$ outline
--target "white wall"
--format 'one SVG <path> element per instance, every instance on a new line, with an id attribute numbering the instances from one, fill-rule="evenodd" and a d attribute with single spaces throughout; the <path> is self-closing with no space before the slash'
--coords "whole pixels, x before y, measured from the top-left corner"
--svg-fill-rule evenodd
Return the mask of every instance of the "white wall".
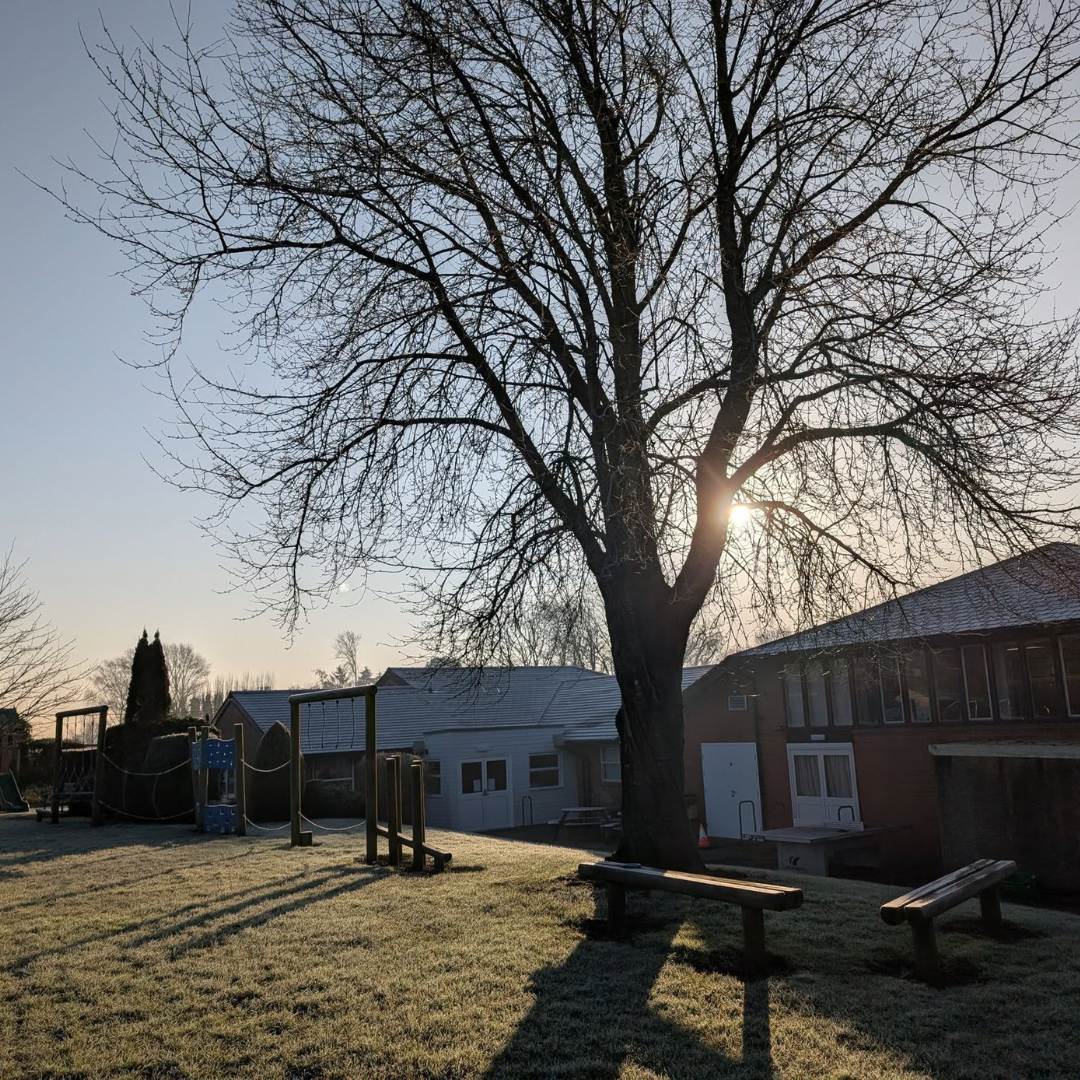
<path id="1" fill-rule="evenodd" d="M 524 823 L 522 819 L 522 798 L 527 795 L 532 800 L 532 822 L 539 825 L 557 817 L 564 807 L 578 805 L 579 798 L 575 756 L 563 749 L 556 748 L 553 741 L 563 728 L 529 726 L 481 730 L 429 733 L 424 736 L 428 761 L 440 761 L 443 794 L 436 796 L 428 795 L 426 802 L 426 821 L 431 827 L 462 828 L 459 801 L 461 790 L 461 762 L 504 757 L 509 758 L 509 783 L 514 826 L 529 823 L 527 799 Z M 529 788 L 529 755 L 559 753 L 561 768 L 561 784 L 555 788 Z"/>

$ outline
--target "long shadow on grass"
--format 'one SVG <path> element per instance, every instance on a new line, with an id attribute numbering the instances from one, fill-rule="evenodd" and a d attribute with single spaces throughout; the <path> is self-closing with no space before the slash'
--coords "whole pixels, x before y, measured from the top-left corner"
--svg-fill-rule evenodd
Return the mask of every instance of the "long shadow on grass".
<path id="1" fill-rule="evenodd" d="M 652 988 L 665 963 L 680 956 L 671 943 L 684 921 L 685 905 L 672 898 L 653 898 L 648 905 L 655 918 L 648 919 L 629 911 L 627 940 L 604 939 L 597 923 L 590 921 L 594 936 L 581 941 L 564 964 L 538 970 L 531 980 L 536 1002 L 485 1075 L 490 1078 L 517 1077 L 584 1076 L 598 1080 L 617 1077 L 628 1060 L 639 1067 L 663 1075 L 767 1078 L 773 1075 L 770 1050 L 768 982 L 764 980 L 744 986 L 742 1018 L 742 1058 L 736 1058 L 702 1041 L 684 1026 L 659 1014 L 650 1004 Z"/>
<path id="2" fill-rule="evenodd" d="M 138 946 L 226 915 L 242 912 L 257 904 L 261 904 L 284 897 L 308 892 L 347 875 L 352 878 L 364 872 L 350 867 L 341 867 L 322 874 L 297 880 L 294 876 L 267 883 L 263 882 L 222 896 L 210 896 L 169 910 L 158 915 L 137 918 L 115 927 L 21 957 L 11 967 L 16 975 L 35 962 L 45 957 L 59 955 L 90 945 L 102 943 L 140 931 L 145 932 L 125 945 Z M 171 921 L 190 913 L 191 917 L 177 923 Z"/>

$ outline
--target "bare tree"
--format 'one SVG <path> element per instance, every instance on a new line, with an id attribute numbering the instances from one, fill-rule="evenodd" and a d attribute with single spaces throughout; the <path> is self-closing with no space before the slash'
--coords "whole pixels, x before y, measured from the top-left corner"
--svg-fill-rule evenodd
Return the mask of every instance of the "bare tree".
<path id="1" fill-rule="evenodd" d="M 1069 533 L 1079 521 L 1064 489 L 1076 473 L 1079 392 L 1074 321 L 1038 317 L 1042 239 L 1053 220 L 1054 182 L 1074 158 L 1080 9 L 1050 0 L 792 0 L 786 3 L 518 0 L 268 0 L 238 5 L 228 39 L 201 51 L 185 29 L 172 49 L 106 47 L 97 60 L 116 100 L 116 138 L 101 147 L 112 171 L 88 178 L 102 198 L 68 208 L 126 245 L 137 286 L 176 330 L 202 287 L 234 296 L 247 344 L 264 352 L 271 378 L 170 374 L 191 452 L 178 448 L 176 482 L 215 493 L 241 573 L 289 629 L 305 606 L 359 569 L 411 568 L 439 652 L 478 661 L 500 654 L 522 612 L 588 574 L 600 593 L 622 699 L 623 857 L 671 867 L 697 863 L 684 818 L 681 666 L 693 621 L 713 589 L 801 619 L 849 604 L 854 588 L 888 592 L 930 573 L 943 554 L 974 561 Z M 256 529 L 225 520 L 235 506 L 263 511 Z"/>
<path id="2" fill-rule="evenodd" d="M 132 666 L 134 651 L 133 646 L 117 657 L 100 661 L 91 670 L 90 679 L 96 701 L 102 704 L 107 704 L 114 722 L 118 722 L 124 715 L 130 683 L 132 678 Z"/>
<path id="3" fill-rule="evenodd" d="M 169 675 L 174 712 L 179 716 L 195 715 L 199 713 L 211 668 L 209 662 L 188 643 L 164 643 L 164 653 Z"/>
<path id="4" fill-rule="evenodd" d="M 26 563 L 15 563 L 13 547 L 0 560 L 0 706 L 15 709 L 23 720 L 31 724 L 70 704 L 81 696 L 86 675 L 85 665 L 73 661 L 74 644 L 61 638 L 57 631 L 42 615 L 43 601 L 27 584 L 23 573 Z"/>

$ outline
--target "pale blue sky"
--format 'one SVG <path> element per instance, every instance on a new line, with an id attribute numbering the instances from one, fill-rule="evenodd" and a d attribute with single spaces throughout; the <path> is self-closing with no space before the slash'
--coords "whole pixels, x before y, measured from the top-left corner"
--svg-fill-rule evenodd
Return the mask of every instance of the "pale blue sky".
<path id="1" fill-rule="evenodd" d="M 181 494 L 155 477 L 143 459 L 159 457 L 152 438 L 170 409 L 145 388 L 153 380 L 124 366 L 116 356 L 145 361 L 155 355 L 143 336 L 152 327 L 146 309 L 116 274 L 124 266 L 120 250 L 91 230 L 66 220 L 57 204 L 18 175 L 17 169 L 47 184 L 61 179 L 60 169 L 49 159 L 71 157 L 92 166 L 95 153 L 83 131 L 108 139 L 109 125 L 99 78 L 82 51 L 79 26 L 91 40 L 100 38 L 100 11 L 121 40 L 131 40 L 131 25 L 147 36 L 167 36 L 172 23 L 167 0 L 1 0 L 0 5 L 0 379 L 0 548 L 15 542 L 17 556 L 28 558 L 27 577 L 45 602 L 45 612 L 63 634 L 75 639 L 79 655 L 92 660 L 115 655 L 135 642 L 144 625 L 168 639 L 189 641 L 210 659 L 216 672 L 271 669 L 282 686 L 308 682 L 314 666 L 328 666 L 334 634 L 349 627 L 363 634 L 362 660 L 378 670 L 403 658 L 391 641 L 408 630 L 394 604 L 373 599 L 316 612 L 290 649 L 269 619 L 238 622 L 249 609 L 242 594 L 220 595 L 229 586 L 218 555 L 191 522 L 201 509 L 198 498 Z M 183 348 L 193 358 L 215 349 L 228 323 L 203 314 Z M 214 36 L 228 7 L 222 0 L 203 0 L 192 5 L 198 36 Z"/>
<path id="2" fill-rule="evenodd" d="M 405 658 L 393 643 L 408 631 L 394 603 L 380 599 L 350 600 L 314 614 L 290 649 L 270 620 L 241 621 L 248 609 L 244 595 L 222 593 L 229 584 L 218 555 L 191 522 L 206 506 L 160 482 L 142 458 L 159 458 L 152 436 L 170 416 L 168 405 L 147 391 L 148 377 L 124 366 L 116 356 L 143 362 L 156 356 L 144 335 L 152 328 L 148 312 L 117 273 L 124 266 L 120 250 L 91 230 L 66 221 L 58 205 L 19 176 L 18 169 L 45 183 L 57 183 L 63 174 L 50 158 L 72 157 L 92 168 L 95 153 L 84 131 L 109 139 L 110 126 L 99 77 L 84 54 L 78 28 L 99 41 L 102 16 L 121 41 L 132 41 L 132 25 L 149 38 L 174 36 L 167 0 L 0 0 L 0 369 L 0 545 L 29 560 L 28 575 L 59 631 L 75 639 L 79 655 L 91 660 L 111 656 L 133 644 L 144 625 L 169 639 L 190 641 L 210 659 L 216 672 L 272 669 L 280 686 L 307 683 L 314 667 L 329 663 L 332 638 L 341 629 L 354 628 L 364 635 L 362 660 L 377 670 Z M 1080 251 L 1080 228 L 1075 217 L 1056 232 L 1061 258 L 1048 276 L 1047 302 L 1076 307 Z M 197 360 L 215 352 L 229 324 L 205 304 L 185 341 L 183 353 Z M 214 38 L 229 7 L 225 0 L 194 0 L 192 7 L 197 39 Z M 1080 184 L 1073 179 L 1061 197 L 1076 200 Z"/>

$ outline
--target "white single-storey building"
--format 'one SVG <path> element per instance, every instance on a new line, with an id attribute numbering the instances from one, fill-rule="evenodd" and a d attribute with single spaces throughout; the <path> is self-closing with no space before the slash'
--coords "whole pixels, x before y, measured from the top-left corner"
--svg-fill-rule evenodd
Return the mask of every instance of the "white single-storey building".
<path id="1" fill-rule="evenodd" d="M 544 822 L 558 818 L 563 809 L 581 805 L 618 807 L 621 799 L 621 770 L 615 718 L 620 697 L 614 677 L 576 667 L 519 667 L 469 671 L 461 669 L 389 668 L 377 684 L 377 751 L 419 755 L 426 761 L 426 817 L 430 826 L 480 832 Z M 301 746 L 308 778 L 361 785 L 365 735 L 363 699 L 314 703 L 301 707 Z M 289 724 L 288 697 L 300 690 L 233 691 L 213 719 L 224 737 L 229 738 L 236 723 L 242 723 L 251 748 L 274 723 Z M 684 688 L 709 668 L 686 668 Z"/>

